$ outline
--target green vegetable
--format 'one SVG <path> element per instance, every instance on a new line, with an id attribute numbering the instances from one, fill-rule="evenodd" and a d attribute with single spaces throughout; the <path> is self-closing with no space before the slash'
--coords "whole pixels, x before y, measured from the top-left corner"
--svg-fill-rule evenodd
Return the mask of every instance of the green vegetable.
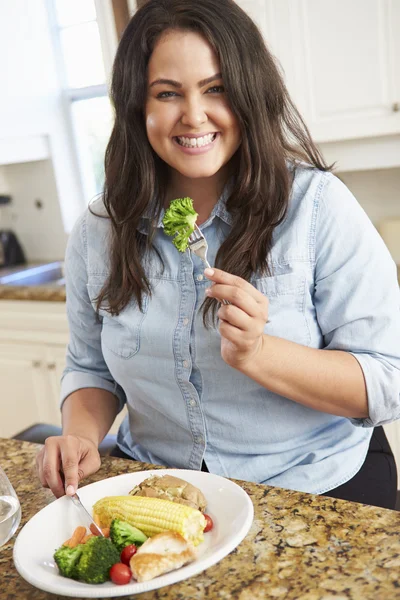
<path id="1" fill-rule="evenodd" d="M 118 551 L 109 538 L 99 536 L 91 538 L 84 544 L 80 544 L 72 549 L 64 546 L 55 551 L 54 558 L 59 569 L 61 575 L 87 583 L 94 584 L 102 583 L 110 579 L 109 572 L 112 565 L 120 562 L 120 556 Z"/>
<path id="2" fill-rule="evenodd" d="M 175 236 L 172 241 L 176 248 L 181 252 L 185 252 L 188 246 L 188 238 L 193 233 L 198 213 L 196 213 L 193 207 L 193 203 L 191 198 L 188 197 L 184 198 L 176 199 L 171 202 L 169 207 L 166 211 L 163 219 L 164 229 L 165 233 L 170 236 Z"/>
<path id="3" fill-rule="evenodd" d="M 99 536 L 91 538 L 85 544 L 80 558 L 76 567 L 78 579 L 87 583 L 102 583 L 109 580 L 109 570 L 113 564 L 120 562 L 120 557 L 118 551 L 109 538 Z"/>
<path id="4" fill-rule="evenodd" d="M 84 547 L 84 544 L 80 544 L 75 547 L 71 548 L 67 546 L 61 546 L 54 554 L 54 559 L 59 569 L 61 575 L 68 578 L 77 579 L 76 566 L 82 554 L 82 551 Z"/>
<path id="5" fill-rule="evenodd" d="M 147 540 L 147 536 L 143 532 L 126 522 L 119 519 L 113 519 L 110 526 L 110 539 L 118 550 L 120 552 L 127 546 L 133 544 L 140 546 Z"/>

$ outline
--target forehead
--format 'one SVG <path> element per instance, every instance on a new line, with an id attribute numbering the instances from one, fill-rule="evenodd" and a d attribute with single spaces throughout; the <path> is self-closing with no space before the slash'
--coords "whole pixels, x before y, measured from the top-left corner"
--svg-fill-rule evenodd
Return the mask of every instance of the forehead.
<path id="1" fill-rule="evenodd" d="M 198 33 L 187 31 L 172 30 L 166 32 L 160 37 L 155 46 L 149 61 L 148 70 L 149 79 L 161 77 L 180 81 L 184 78 L 188 80 L 199 81 L 216 73 L 220 68 L 218 59 L 214 51 L 208 42 Z"/>

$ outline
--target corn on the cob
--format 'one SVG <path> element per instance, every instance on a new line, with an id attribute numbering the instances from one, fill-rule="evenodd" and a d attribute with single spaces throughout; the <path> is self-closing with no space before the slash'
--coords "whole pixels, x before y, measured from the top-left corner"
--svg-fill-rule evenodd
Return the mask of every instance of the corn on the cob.
<path id="1" fill-rule="evenodd" d="M 105 497 L 95 503 L 93 510 L 98 516 L 102 527 L 109 527 L 113 518 L 117 518 L 127 522 L 140 530 L 149 537 L 165 531 L 174 531 L 180 533 L 184 538 L 195 546 L 203 541 L 203 531 L 206 524 L 205 518 L 199 510 L 164 499 L 128 495 L 126 496 L 111 496 Z"/>

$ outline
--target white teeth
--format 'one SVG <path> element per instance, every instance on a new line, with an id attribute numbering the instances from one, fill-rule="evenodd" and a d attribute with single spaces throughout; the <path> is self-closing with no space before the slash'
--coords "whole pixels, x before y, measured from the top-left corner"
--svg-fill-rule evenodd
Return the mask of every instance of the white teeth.
<path id="1" fill-rule="evenodd" d="M 216 135 L 215 133 L 213 134 L 209 134 L 202 137 L 196 138 L 189 138 L 182 136 L 177 138 L 179 144 L 185 147 L 193 148 L 196 147 L 202 147 L 211 143 L 215 139 Z"/>

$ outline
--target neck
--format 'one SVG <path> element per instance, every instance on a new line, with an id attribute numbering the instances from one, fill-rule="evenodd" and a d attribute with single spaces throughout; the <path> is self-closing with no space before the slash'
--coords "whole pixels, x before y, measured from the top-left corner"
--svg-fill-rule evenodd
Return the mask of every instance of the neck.
<path id="1" fill-rule="evenodd" d="M 173 199 L 177 198 L 190 197 L 193 201 L 194 210 L 198 213 L 197 223 L 200 224 L 208 219 L 222 192 L 226 181 L 226 175 L 219 173 L 213 177 L 207 178 L 198 178 L 194 179 L 185 177 L 177 172 L 173 172 L 168 189 L 167 196 L 167 207 Z"/>

